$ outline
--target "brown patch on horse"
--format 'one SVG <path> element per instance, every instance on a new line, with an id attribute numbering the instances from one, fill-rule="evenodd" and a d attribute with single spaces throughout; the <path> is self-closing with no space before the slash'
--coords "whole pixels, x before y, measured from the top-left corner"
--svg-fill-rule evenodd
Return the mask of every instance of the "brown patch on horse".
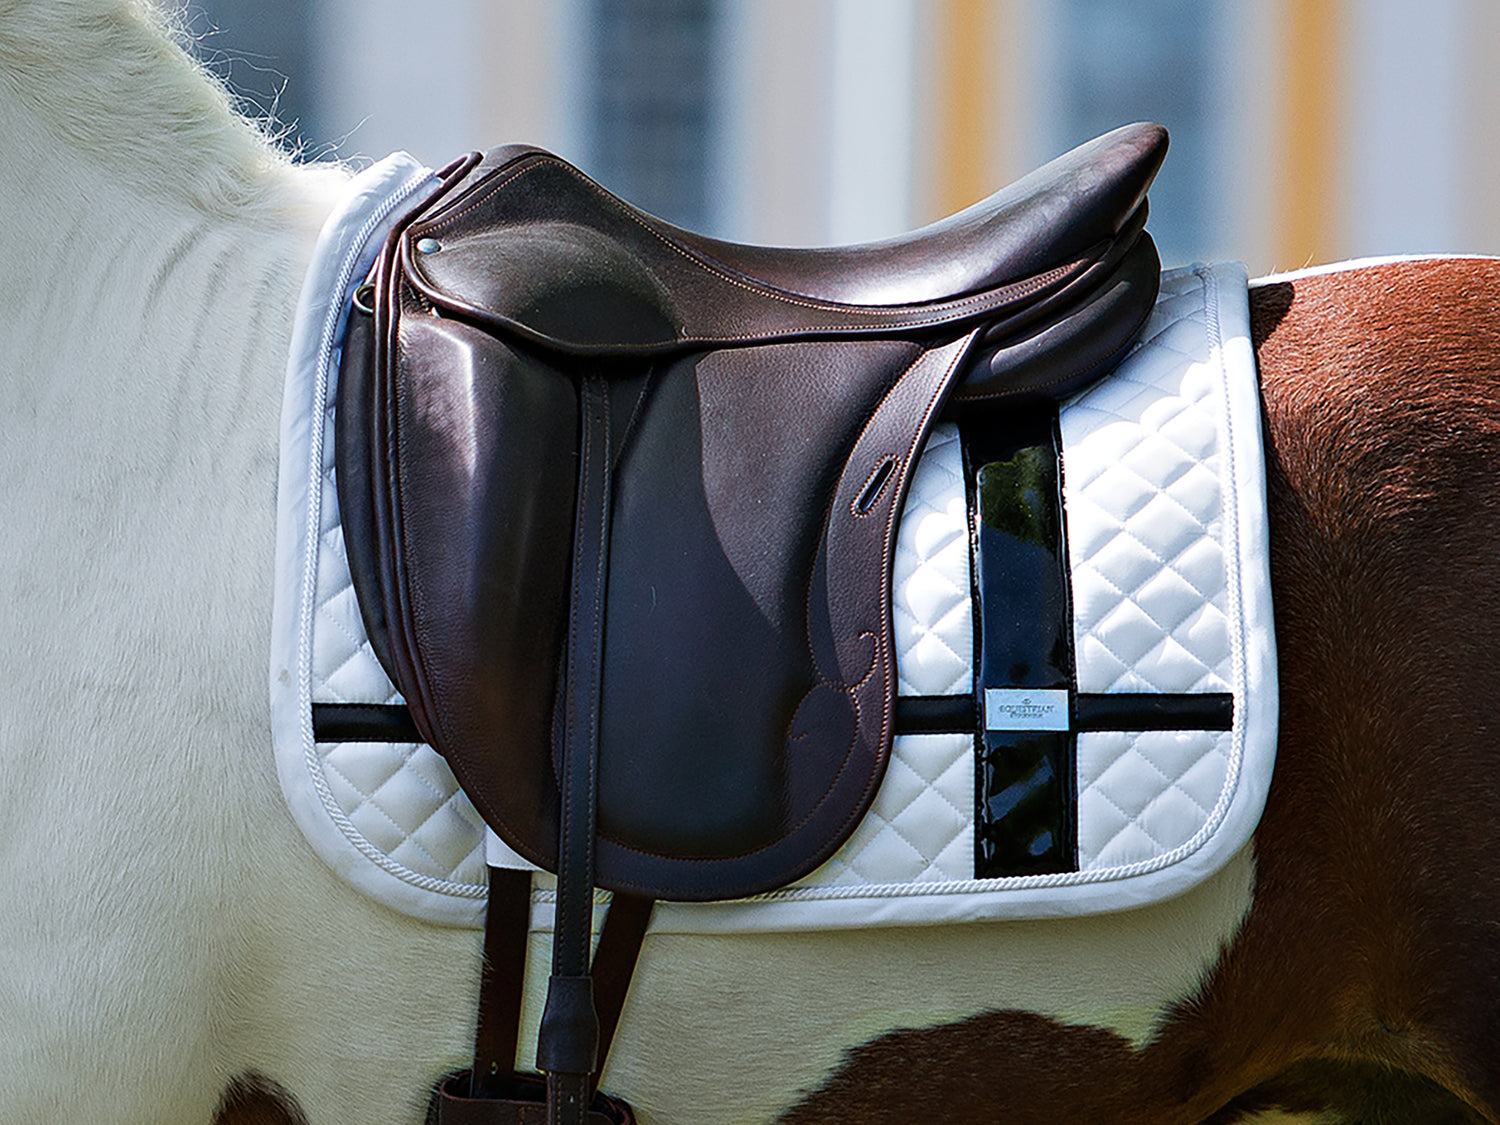
<path id="1" fill-rule="evenodd" d="M 850 1051 L 843 1066 L 825 1085 L 785 1114 L 779 1125 L 826 1125 L 845 1122 L 866 1125 L 943 1125 L 972 1122 L 1029 1125 L 1036 1123 L 1152 1123 L 1166 1121 L 1152 1109 L 1166 1092 L 1170 1102 L 1182 1103 L 1176 1092 L 1142 1088 L 1141 1080 L 1150 1076 L 1138 1066 L 1130 1042 L 1111 1030 L 1064 1024 L 1031 1012 L 1007 1011 L 982 1014 L 950 1025 L 894 1031 Z M 1202 1104 L 1196 1116 L 1171 1120 L 1197 1120 L 1218 1104 Z"/>
<path id="2" fill-rule="evenodd" d="M 1246 920 L 1196 994 L 1166 1013 L 1153 1040 L 1138 1049 L 1107 1030 L 1060 1024 L 1026 1012 L 994 1012 L 950 1025 L 893 1032 L 849 1053 L 843 1068 L 784 1117 L 786 1123 L 964 1122 L 1223 1125 L 1282 1098 L 1329 1110 L 1356 1109 L 1366 1121 L 1500 1120 L 1500 790 L 1500 262 L 1451 260 L 1392 264 L 1310 277 L 1251 291 L 1252 315 L 1263 396 L 1281 706 L 1278 760 L 1264 815 L 1255 835 L 1256 887 Z"/>
<path id="3" fill-rule="evenodd" d="M 1236 1099 L 1202 1125 L 1238 1125 L 1242 1122 L 1253 1122 L 1270 1113 L 1307 1115 L 1362 1125 L 1485 1125 L 1484 1120 L 1450 1092 L 1427 1079 L 1373 1064 L 1327 1060 L 1312 1060 L 1296 1064 L 1270 1082 Z"/>
<path id="4" fill-rule="evenodd" d="M 282 1086 L 264 1075 L 251 1071 L 232 1079 L 221 1098 L 212 1125 L 308 1125 L 308 1119 L 294 1096 Z"/>

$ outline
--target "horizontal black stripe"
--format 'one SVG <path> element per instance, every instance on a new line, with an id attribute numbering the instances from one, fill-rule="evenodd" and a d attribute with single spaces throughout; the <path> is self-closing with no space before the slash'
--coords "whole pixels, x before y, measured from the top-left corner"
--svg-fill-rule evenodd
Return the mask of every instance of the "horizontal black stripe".
<path id="1" fill-rule="evenodd" d="M 312 723 L 315 742 L 381 742 L 404 743 L 424 741 L 411 718 L 408 708 L 402 705 L 313 703 L 312 708 Z"/>
<path id="2" fill-rule="evenodd" d="M 895 730 L 896 735 L 916 734 L 975 733 L 977 721 L 973 695 L 964 694 L 941 696 L 899 696 L 896 701 Z"/>
<path id="3" fill-rule="evenodd" d="M 1162 694 L 1078 694 L 1073 697 L 1071 727 L 1074 732 L 1121 731 L 1125 732 L 1194 730 L 1223 731 L 1233 729 L 1233 695 L 1228 693 Z M 979 723 L 972 695 L 904 696 L 897 698 L 895 734 L 910 734 L 975 733 Z"/>
<path id="4" fill-rule="evenodd" d="M 1233 696 L 1228 693 L 1179 694 L 1079 694 L 1074 697 L 1072 723 L 1074 731 L 1117 731 L 1230 730 L 1233 722 Z M 405 706 L 395 705 L 314 703 L 312 710 L 314 737 L 318 742 L 418 742 L 423 741 Z M 978 724 L 973 695 L 947 695 L 943 696 L 901 696 L 896 701 L 895 734 L 914 734 L 975 733 Z"/>
<path id="5" fill-rule="evenodd" d="M 1073 727 L 1075 731 L 1226 731 L 1232 729 L 1234 700 L 1230 693 L 1160 694 L 1079 694 L 1074 699 Z"/>

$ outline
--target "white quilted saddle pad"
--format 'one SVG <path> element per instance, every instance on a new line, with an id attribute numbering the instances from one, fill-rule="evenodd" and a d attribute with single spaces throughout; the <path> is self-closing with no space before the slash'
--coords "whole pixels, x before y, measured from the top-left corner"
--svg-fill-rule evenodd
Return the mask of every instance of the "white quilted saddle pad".
<path id="1" fill-rule="evenodd" d="M 1064 405 L 1061 421 L 1066 543 L 1070 561 L 1077 693 L 1230 693 L 1233 727 L 1222 731 L 1082 732 L 1076 736 L 1077 871 L 1016 877 L 974 878 L 975 738 L 965 734 L 902 734 L 871 812 L 833 859 L 794 885 L 756 898 L 721 904 L 659 904 L 651 926 L 658 931 L 793 929 L 1067 915 L 1128 908 L 1178 894 L 1214 872 L 1247 842 L 1261 814 L 1274 760 L 1277 707 L 1259 408 L 1243 265 L 1227 263 L 1168 271 L 1141 342 L 1116 374 Z M 317 852 L 350 883 L 396 909 L 436 922 L 481 927 L 486 879 L 486 830 L 440 757 L 424 744 L 316 742 L 310 713 L 314 703 L 401 703 L 365 637 L 343 549 L 333 475 L 332 414 L 342 316 L 395 214 L 435 184 L 427 170 L 400 153 L 355 178 L 320 238 L 298 308 L 283 414 L 271 695 L 275 749 L 281 785 L 294 817 Z M 896 564 L 896 636 L 901 695 L 965 695 L 974 691 L 969 512 L 957 430 L 941 425 L 928 442 L 903 513 Z M 534 879 L 533 925 L 550 927 L 551 878 Z M 525 866 L 491 834 L 489 863 Z"/>

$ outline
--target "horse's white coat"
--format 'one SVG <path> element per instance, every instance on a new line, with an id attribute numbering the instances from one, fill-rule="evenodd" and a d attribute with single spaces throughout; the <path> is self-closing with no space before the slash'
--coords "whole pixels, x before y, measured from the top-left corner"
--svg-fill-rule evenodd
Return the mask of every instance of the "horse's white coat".
<path id="1" fill-rule="evenodd" d="M 129 0 L 0 0 L 0 424 L 0 684 L 0 1121 L 205 1124 L 230 1077 L 257 1069 L 292 1090 L 313 1122 L 419 1122 L 426 1084 L 465 1054 L 478 966 L 477 934 L 422 924 L 374 905 L 336 878 L 306 846 L 282 804 L 272 760 L 265 696 L 280 380 L 296 289 L 331 187 L 329 174 L 294 170 L 276 159 L 171 45 L 145 7 Z M 762 1120 L 819 1080 L 845 1047 L 888 1028 L 1019 1006 L 1144 1037 L 1166 1003 L 1188 995 L 1244 915 L 1253 865 L 1244 852 L 1195 892 L 1152 908 L 1091 919 L 831 934 L 665 937 L 648 941 L 609 1077 L 652 1121 Z"/>

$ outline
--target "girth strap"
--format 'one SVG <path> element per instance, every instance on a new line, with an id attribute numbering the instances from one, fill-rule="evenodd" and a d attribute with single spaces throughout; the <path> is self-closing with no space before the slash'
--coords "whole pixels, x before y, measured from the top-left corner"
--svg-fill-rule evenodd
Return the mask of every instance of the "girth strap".
<path id="1" fill-rule="evenodd" d="M 493 867 L 489 868 L 489 888 L 485 927 L 484 951 L 470 1093 L 473 1098 L 502 1098 L 514 1072 L 524 987 L 531 900 L 531 871 Z"/>
<path id="2" fill-rule="evenodd" d="M 596 1066 L 599 1031 L 589 971 L 596 816 L 599 718 L 612 485 L 608 387 L 603 377 L 592 375 L 584 377 L 579 388 L 581 424 L 567 659 L 562 715 L 561 814 L 552 971 L 537 1044 L 537 1067 L 547 1075 L 549 1125 L 583 1125 Z"/>
<path id="3" fill-rule="evenodd" d="M 591 1085 L 597 1090 L 625 1002 L 643 941 L 655 903 L 655 899 L 615 891 L 607 912 L 591 965 L 599 1030 L 598 1058 Z"/>

